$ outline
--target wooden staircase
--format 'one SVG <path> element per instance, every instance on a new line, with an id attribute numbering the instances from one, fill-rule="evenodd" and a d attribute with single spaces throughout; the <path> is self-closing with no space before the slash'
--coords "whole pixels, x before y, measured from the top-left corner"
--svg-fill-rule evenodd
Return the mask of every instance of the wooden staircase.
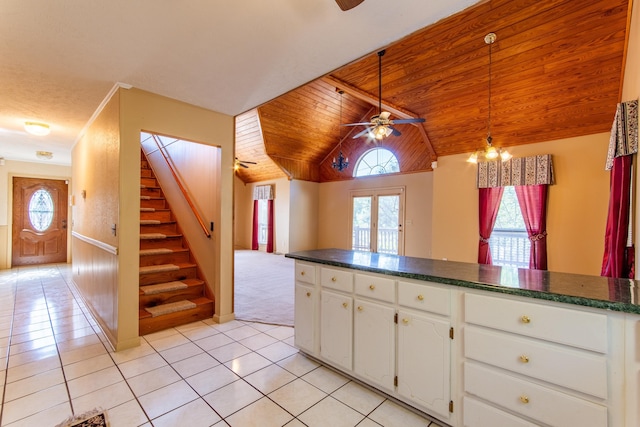
<path id="1" fill-rule="evenodd" d="M 214 308 L 213 297 L 208 295 L 207 288 L 197 265 L 158 183 L 143 151 L 141 157 L 140 221 L 139 320 L 139 334 L 143 335 L 176 326 L 213 317 Z"/>

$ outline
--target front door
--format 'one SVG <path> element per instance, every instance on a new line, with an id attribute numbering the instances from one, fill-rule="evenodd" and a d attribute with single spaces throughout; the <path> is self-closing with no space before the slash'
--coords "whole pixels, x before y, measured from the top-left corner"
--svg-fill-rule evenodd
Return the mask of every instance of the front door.
<path id="1" fill-rule="evenodd" d="M 12 240 L 12 266 L 67 262 L 67 202 L 68 186 L 65 180 L 53 180 L 13 177 L 13 217 Z"/>

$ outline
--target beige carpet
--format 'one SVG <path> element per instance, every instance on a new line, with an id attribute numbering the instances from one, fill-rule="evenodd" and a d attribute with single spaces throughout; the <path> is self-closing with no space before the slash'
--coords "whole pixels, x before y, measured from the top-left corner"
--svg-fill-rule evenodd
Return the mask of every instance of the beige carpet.
<path id="1" fill-rule="evenodd" d="M 235 276 L 234 311 L 237 319 L 282 325 L 293 326 L 294 316 L 294 260 L 287 258 L 282 255 L 268 254 L 264 252 L 248 250 L 235 250 Z"/>

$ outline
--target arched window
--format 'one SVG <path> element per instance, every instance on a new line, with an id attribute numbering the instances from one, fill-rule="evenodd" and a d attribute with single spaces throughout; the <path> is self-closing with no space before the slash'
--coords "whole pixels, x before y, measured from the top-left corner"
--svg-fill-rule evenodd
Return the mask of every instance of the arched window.
<path id="1" fill-rule="evenodd" d="M 357 162 L 354 171 L 354 177 L 358 177 L 394 173 L 400 172 L 399 164 L 395 155 L 388 149 L 376 147 L 364 153 Z"/>

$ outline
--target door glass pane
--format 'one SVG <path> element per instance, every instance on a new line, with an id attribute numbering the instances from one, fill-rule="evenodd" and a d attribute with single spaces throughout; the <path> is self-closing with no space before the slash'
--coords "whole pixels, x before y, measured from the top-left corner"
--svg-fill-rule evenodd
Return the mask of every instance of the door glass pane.
<path id="1" fill-rule="evenodd" d="M 52 222 L 54 213 L 53 199 L 48 191 L 44 189 L 39 189 L 32 196 L 28 208 L 30 221 L 34 229 L 40 232 L 47 230 L 50 226 Z"/>
<path id="2" fill-rule="evenodd" d="M 352 228 L 353 232 L 352 239 L 352 249 L 355 250 L 371 251 L 371 216 L 372 196 L 366 196 L 364 197 L 353 197 L 353 219 Z"/>
<path id="3" fill-rule="evenodd" d="M 377 253 L 398 254 L 398 246 L 399 236 L 398 232 L 399 218 L 399 196 L 396 195 L 378 196 L 378 216 Z"/>
<path id="4" fill-rule="evenodd" d="M 267 244 L 268 224 L 268 201 L 265 199 L 258 199 L 258 226 L 259 224 L 258 243 L 260 244 Z"/>

